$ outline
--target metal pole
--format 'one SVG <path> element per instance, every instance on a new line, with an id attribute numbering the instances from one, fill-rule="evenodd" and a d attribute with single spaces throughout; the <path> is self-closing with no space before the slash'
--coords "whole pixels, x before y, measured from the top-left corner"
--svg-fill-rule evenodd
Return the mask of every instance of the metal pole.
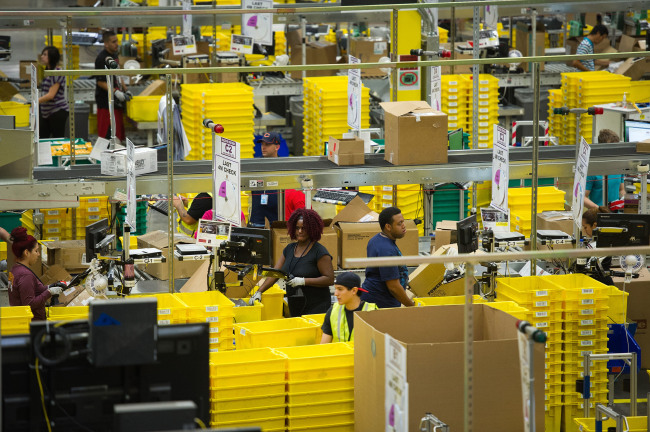
<path id="1" fill-rule="evenodd" d="M 590 385 L 590 366 L 591 356 L 589 352 L 585 352 L 583 355 L 584 359 L 583 364 L 583 409 L 584 417 L 587 418 L 589 417 L 589 407 Z"/>
<path id="2" fill-rule="evenodd" d="M 537 51 L 536 50 L 536 43 L 537 21 L 537 13 L 536 9 L 531 9 L 532 32 L 531 39 L 532 39 L 531 43 L 532 49 L 532 55 L 535 56 Z M 532 79 L 534 83 L 536 73 L 539 73 L 539 70 L 536 71 L 534 67 L 532 69 Z M 533 127 L 538 128 L 538 124 L 536 122 Z"/>
<path id="3" fill-rule="evenodd" d="M 393 8 L 392 12 L 391 35 L 391 61 L 396 62 L 399 60 L 398 51 L 398 10 Z M 398 79 L 399 71 L 395 70 L 391 72 L 391 101 L 397 101 L 397 95 Z"/>
<path id="4" fill-rule="evenodd" d="M 168 199 L 171 201 L 169 205 L 173 204 L 173 200 L 174 194 L 173 189 L 173 163 L 174 151 L 172 101 L 172 74 L 165 74 L 166 84 L 166 97 L 167 137 L 167 149 Z M 168 253 L 169 293 L 174 294 L 174 212 L 170 210 L 168 213 Z"/>
<path id="5" fill-rule="evenodd" d="M 531 196 L 532 200 L 531 205 L 531 234 L 530 238 L 532 250 L 537 250 L 537 246 L 536 219 L 538 203 L 538 176 L 539 154 L 539 118 L 540 84 L 539 63 L 532 63 L 533 79 L 533 139 L 532 162 L 532 178 L 531 187 L 532 185 Z M 534 258 L 531 262 L 531 275 L 536 273 L 536 261 Z"/>
<path id="6" fill-rule="evenodd" d="M 455 11 L 455 7 L 451 7 L 450 29 L 448 37 L 450 40 L 450 50 L 452 54 L 452 59 L 455 59 L 455 48 L 456 26 Z M 451 74 L 455 74 L 455 66 L 451 65 L 450 70 Z M 455 2 L 455 0 L 450 1 Z"/>
<path id="7" fill-rule="evenodd" d="M 576 120 L 576 126 L 575 149 L 575 163 L 576 163 L 575 167 L 577 168 L 579 153 L 581 142 L 580 122 L 581 112 L 575 112 Z M 573 232 L 574 237 L 576 241 L 575 246 L 576 249 L 580 247 L 580 229 L 578 225 L 574 221 Z"/>
<path id="8" fill-rule="evenodd" d="M 473 307 L 473 299 L 474 287 L 472 282 L 474 274 L 474 265 L 467 262 L 465 277 L 465 297 L 464 320 L 465 339 L 464 350 L 464 431 L 471 432 L 473 427 L 473 334 L 474 320 Z"/>
<path id="9" fill-rule="evenodd" d="M 217 52 L 218 48 L 217 41 L 217 14 L 213 15 L 212 37 L 213 43 L 210 47 L 210 63 L 213 67 L 217 67 Z M 217 82 L 217 73 L 212 73 L 211 78 L 212 82 Z M 216 9 L 217 4 L 217 0 L 212 0 L 212 8 Z"/>
<path id="10" fill-rule="evenodd" d="M 76 161 L 76 153 L 74 144 L 75 138 L 75 111 L 74 107 L 75 103 L 74 94 L 74 76 L 70 76 L 66 78 L 66 87 L 69 110 L 69 128 L 71 165 L 75 165 Z M 66 66 L 69 70 L 73 69 L 72 31 L 72 18 L 68 17 L 66 21 L 66 44 L 65 48 L 67 57 L 66 60 Z M 73 238 L 77 238 L 75 234 Z"/>
<path id="11" fill-rule="evenodd" d="M 302 54 L 302 65 L 306 65 L 306 43 L 307 39 L 306 32 L 306 19 L 303 17 L 301 17 L 301 21 L 302 45 L 301 44 Z M 302 79 L 306 78 L 306 72 L 304 69 L 302 72 Z"/>
<path id="12" fill-rule="evenodd" d="M 630 364 L 630 416 L 637 416 L 637 397 L 638 390 L 637 388 L 638 384 L 637 380 L 638 380 L 637 372 L 638 374 L 637 365 L 637 353 L 635 352 L 630 353 L 631 357 Z M 626 338 L 631 336 L 629 336 L 626 331 Z"/>
<path id="13" fill-rule="evenodd" d="M 115 121 L 114 108 L 113 80 L 113 75 L 107 75 L 107 89 L 109 108 L 109 112 L 111 132 L 110 147 L 111 149 L 115 149 L 117 142 Z M 119 77 L 114 77 L 117 79 Z M 107 69 L 109 68 L 105 66 Z"/>
<path id="14" fill-rule="evenodd" d="M 640 177 L 641 185 L 640 183 L 641 193 L 640 202 L 638 212 L 640 214 L 648 214 L 647 191 L 647 172 L 640 173 Z"/>
<path id="15" fill-rule="evenodd" d="M 478 124 L 479 108 L 478 104 L 479 100 L 479 66 L 475 64 L 473 67 L 473 88 L 472 99 L 473 103 L 472 108 L 472 144 L 471 148 L 475 150 L 478 148 Z M 474 7 L 473 12 L 473 59 L 479 59 L 479 38 L 480 16 L 480 7 Z M 475 181 L 472 184 L 472 208 L 473 212 L 477 212 L 477 187 Z"/>
<path id="16" fill-rule="evenodd" d="M 532 337 L 528 337 L 529 366 L 529 410 L 530 428 L 530 432 L 536 432 L 535 415 L 535 381 L 534 374 L 535 376 L 534 365 L 534 346 L 535 342 Z M 538 66 L 537 62 L 534 66 Z"/>

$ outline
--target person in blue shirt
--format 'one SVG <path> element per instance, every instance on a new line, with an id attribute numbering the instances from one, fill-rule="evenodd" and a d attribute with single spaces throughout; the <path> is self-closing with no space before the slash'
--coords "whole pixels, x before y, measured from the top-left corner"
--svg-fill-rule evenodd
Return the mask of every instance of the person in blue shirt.
<path id="1" fill-rule="evenodd" d="M 267 220 L 270 224 L 278 219 L 278 211 L 277 190 L 266 190 L 262 191 L 253 191 L 251 199 L 251 210 L 248 226 L 258 228 L 264 228 Z M 281 142 L 279 133 L 271 132 L 264 134 L 261 140 L 261 151 L 264 158 L 278 157 L 278 152 Z"/>
<path id="2" fill-rule="evenodd" d="M 623 175 L 609 175 L 607 178 L 607 202 L 603 202 L 604 176 L 588 176 L 586 180 L 584 204 L 585 208 L 590 209 L 597 209 L 602 206 L 608 207 L 612 210 L 618 210 L 618 208 L 613 208 L 611 204 L 620 200 L 625 194 L 624 178 Z M 616 133 L 609 129 L 604 129 L 599 132 L 598 143 L 617 143 L 621 140 Z"/>
<path id="3" fill-rule="evenodd" d="M 408 285 L 408 270 L 405 265 L 390 267 L 367 267 L 362 288 L 367 291 L 360 296 L 362 301 L 376 304 L 380 308 L 385 308 L 405 306 L 414 306 L 414 302 L 408 297 L 405 290 Z M 401 252 L 395 241 L 404 237 L 406 233 L 405 221 L 400 209 L 393 207 L 388 207 L 379 214 L 379 224 L 381 228 L 381 232 L 371 238 L 367 246 L 367 257 L 402 256 Z"/>

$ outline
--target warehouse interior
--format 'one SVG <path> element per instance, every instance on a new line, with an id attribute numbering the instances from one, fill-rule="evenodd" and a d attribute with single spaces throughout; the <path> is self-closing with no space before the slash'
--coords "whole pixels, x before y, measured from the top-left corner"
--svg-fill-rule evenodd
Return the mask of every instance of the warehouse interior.
<path id="1" fill-rule="evenodd" d="M 414 0 L 29 0 L 0 10 L 0 302 L 0 429 L 10 431 L 172 431 L 189 430 L 290 432 L 455 431 L 650 431 L 650 275 L 646 258 L 650 251 L 648 184 L 650 141 L 650 2 L 639 0 L 448 2 Z"/>

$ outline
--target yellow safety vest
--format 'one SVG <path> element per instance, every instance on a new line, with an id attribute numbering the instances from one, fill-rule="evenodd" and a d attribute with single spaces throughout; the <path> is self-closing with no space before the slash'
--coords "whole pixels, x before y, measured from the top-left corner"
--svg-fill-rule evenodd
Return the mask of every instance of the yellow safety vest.
<path id="1" fill-rule="evenodd" d="M 333 339 L 332 342 L 345 342 L 354 340 L 354 329 L 352 330 L 352 334 L 350 334 L 345 311 L 345 305 L 341 305 L 336 302 L 332 307 L 332 311 L 330 315 L 330 321 Z M 365 302 L 362 311 L 376 310 L 378 309 L 377 305 L 373 303 Z"/>
<path id="2" fill-rule="evenodd" d="M 190 225 L 185 223 L 182 219 L 179 218 L 177 222 L 177 230 L 180 232 L 192 237 L 198 227 L 198 222 L 194 224 Z"/>

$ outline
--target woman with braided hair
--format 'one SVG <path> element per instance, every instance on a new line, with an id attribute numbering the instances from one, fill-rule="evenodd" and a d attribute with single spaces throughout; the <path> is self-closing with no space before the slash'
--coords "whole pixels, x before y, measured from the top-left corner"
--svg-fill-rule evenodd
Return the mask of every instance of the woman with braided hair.
<path id="1" fill-rule="evenodd" d="M 45 286 L 29 267 L 41 260 L 38 242 L 33 236 L 29 235 L 24 227 L 17 227 L 11 231 L 12 251 L 15 256 L 15 262 L 10 274 L 9 294 L 8 292 L 10 306 L 30 306 L 34 316 L 32 321 L 42 320 L 46 320 L 45 307 L 45 302 L 54 295 L 59 295 L 65 287 L 65 284 L 57 282 L 49 286 Z"/>

